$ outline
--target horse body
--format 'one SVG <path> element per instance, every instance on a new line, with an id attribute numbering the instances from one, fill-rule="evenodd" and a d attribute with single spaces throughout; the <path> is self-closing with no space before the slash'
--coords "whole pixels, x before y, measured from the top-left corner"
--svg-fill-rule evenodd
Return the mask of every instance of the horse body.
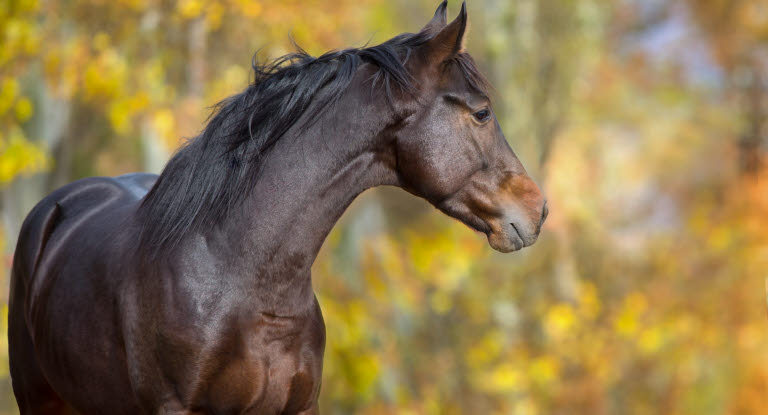
<path id="1" fill-rule="evenodd" d="M 37 205 L 24 224 L 14 264 L 14 281 L 10 331 L 13 381 L 22 413 L 55 413 L 67 408 L 84 413 L 124 414 L 195 411 L 217 413 L 291 414 L 312 410 L 318 395 L 324 343 L 324 326 L 319 307 L 312 294 L 308 270 L 297 267 L 288 272 L 282 263 L 279 276 L 304 274 L 305 296 L 291 295 L 290 314 L 282 315 L 283 306 L 272 307 L 255 292 L 254 280 L 267 278 L 272 266 L 264 264 L 249 278 L 219 260 L 215 238 L 192 237 L 181 250 L 184 254 L 162 264 L 147 264 L 136 257 L 137 251 L 129 249 L 141 230 L 135 212 L 141 199 L 155 181 L 156 176 L 139 174 L 110 178 L 90 178 L 77 181 L 54 192 Z M 22 249 L 37 244 L 37 249 Z"/>
<path id="2" fill-rule="evenodd" d="M 447 25 L 444 1 L 430 23 L 417 34 L 400 36 L 378 47 L 330 53 L 314 59 L 302 54 L 288 67 L 257 68 L 257 79 L 248 90 L 224 103 L 203 132 L 173 157 L 160 176 L 141 174 L 80 180 L 55 191 L 35 206 L 22 227 L 13 263 L 9 317 L 9 348 L 13 387 L 22 413 L 130 414 L 134 413 L 291 414 L 317 413 L 325 335 L 324 322 L 312 289 L 310 268 L 324 240 L 345 209 L 363 190 L 380 185 L 396 185 L 423 198 L 447 214 L 484 233 L 493 247 L 506 253 L 534 243 L 546 214 L 545 202 L 504 138 L 470 58 L 462 51 L 467 11 Z"/>

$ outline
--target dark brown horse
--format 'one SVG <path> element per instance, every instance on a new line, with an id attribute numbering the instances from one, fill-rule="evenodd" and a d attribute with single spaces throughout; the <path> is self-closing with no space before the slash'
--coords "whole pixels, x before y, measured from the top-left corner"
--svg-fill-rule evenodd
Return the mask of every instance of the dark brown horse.
<path id="1" fill-rule="evenodd" d="M 134 414 L 138 413 L 317 414 L 325 336 L 324 323 L 311 286 L 310 268 L 324 239 L 347 206 L 364 190 L 379 185 L 395 185 L 423 198 L 447 214 L 486 234 L 491 247 L 506 253 L 534 243 L 547 213 L 544 199 L 505 140 L 489 102 L 487 85 L 463 47 L 468 17 L 463 6 L 457 19 L 447 25 L 445 2 L 419 33 L 400 35 L 378 46 L 333 52 L 314 58 L 300 52 L 264 66 L 255 65 L 255 81 L 245 91 L 222 102 L 203 133 L 177 152 L 160 176 L 141 174 L 80 180 L 53 192 L 32 210 L 22 228 L 13 262 L 9 324 L 10 362 L 14 391 L 22 413 Z"/>

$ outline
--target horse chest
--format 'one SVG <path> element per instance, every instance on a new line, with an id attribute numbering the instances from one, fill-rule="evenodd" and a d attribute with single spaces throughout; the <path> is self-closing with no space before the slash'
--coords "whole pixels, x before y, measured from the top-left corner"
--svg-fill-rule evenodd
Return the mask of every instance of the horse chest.
<path id="1" fill-rule="evenodd" d="M 189 357 L 176 366 L 167 368 L 173 388 L 180 393 L 179 402 L 185 409 L 207 413 L 290 414 L 298 414 L 313 408 L 316 404 L 320 386 L 325 335 L 325 328 L 318 308 L 309 315 L 298 317 L 280 317 L 260 313 L 257 317 L 232 321 L 213 331 L 212 341 L 198 342 L 186 342 L 174 335 L 157 344 L 161 351 L 170 354 L 160 360 L 168 362 L 171 355 Z"/>

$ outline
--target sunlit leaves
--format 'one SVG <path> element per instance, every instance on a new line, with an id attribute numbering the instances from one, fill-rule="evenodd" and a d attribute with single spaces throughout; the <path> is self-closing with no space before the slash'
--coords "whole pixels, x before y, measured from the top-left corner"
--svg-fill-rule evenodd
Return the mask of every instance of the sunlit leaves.
<path id="1" fill-rule="evenodd" d="M 188 19 L 197 17 L 201 14 L 203 10 L 204 2 L 200 0 L 181 0 L 177 2 L 177 10 L 181 16 Z"/>
<path id="2" fill-rule="evenodd" d="M 4 78 L 0 84 L 0 115 L 3 114 L 10 109 L 13 105 L 17 97 L 19 88 L 18 83 L 15 79 L 9 78 Z"/>
<path id="3" fill-rule="evenodd" d="M 19 129 L 14 129 L 4 135 L 0 135 L 0 186 L 6 185 L 17 176 L 24 174 L 29 174 L 39 172 L 46 168 L 49 162 L 46 154 L 43 149 L 27 140 Z"/>
<path id="4" fill-rule="evenodd" d="M 34 112 L 33 104 L 28 97 L 21 95 L 19 83 L 14 78 L 0 78 L 0 120 L 3 124 L 0 128 L 0 188 L 7 184 L 17 176 L 31 174 L 44 170 L 48 164 L 48 160 L 45 150 L 40 146 L 32 142 L 26 137 L 21 125 L 28 121 Z"/>
<path id="5" fill-rule="evenodd" d="M 83 92 L 86 99 L 113 98 L 122 92 L 122 88 L 126 81 L 127 73 L 127 61 L 115 51 L 105 46 L 104 49 L 90 60 L 84 68 L 83 83 Z"/>
<path id="6" fill-rule="evenodd" d="M 547 193 L 551 213 L 538 244 L 509 256 L 491 253 L 483 237 L 436 213 L 403 213 L 409 221 L 385 220 L 363 233 L 346 221 L 332 234 L 314 269 L 314 283 L 326 319 L 328 335 L 321 404 L 327 413 L 360 414 L 762 414 L 767 406 L 768 370 L 764 281 L 768 267 L 768 171 L 747 179 L 739 174 L 736 142 L 748 120 L 726 84 L 701 87 L 688 83 L 677 65 L 632 47 L 639 32 L 648 31 L 637 18 L 659 1 L 523 0 L 512 2 L 470 2 L 470 51 L 487 71 L 497 91 L 494 103 L 508 139 L 532 173 L 538 171 L 537 156 L 548 149 L 547 162 L 537 177 Z M 47 170 L 54 164 L 42 136 L 59 102 L 66 102 L 74 115 L 65 123 L 69 149 L 83 150 L 75 164 L 109 176 L 147 167 L 130 149 L 155 146 L 169 152 L 201 130 L 210 105 L 244 88 L 250 80 L 250 56 L 267 59 L 293 50 L 289 35 L 311 53 L 383 40 L 402 31 L 415 31 L 429 16 L 438 1 L 409 2 L 361 1 L 138 0 L 45 2 L 16 0 L 0 2 L 0 189 L 18 177 Z M 675 25 L 699 24 L 690 37 L 704 42 L 718 64 L 735 68 L 764 48 L 767 24 L 764 1 L 688 1 L 687 17 Z M 740 85 L 756 78 L 734 68 L 732 81 Z M 363 214 L 347 220 L 369 221 Z"/>
<path id="7" fill-rule="evenodd" d="M 15 115 L 17 121 L 22 123 L 28 120 L 32 116 L 33 112 L 33 107 L 31 101 L 25 97 L 20 97 L 17 101 L 14 107 Z"/>
<path id="8" fill-rule="evenodd" d="M 556 341 L 561 339 L 573 329 L 577 321 L 573 308 L 567 304 L 557 304 L 550 309 L 547 313 L 544 321 L 546 332 Z"/>

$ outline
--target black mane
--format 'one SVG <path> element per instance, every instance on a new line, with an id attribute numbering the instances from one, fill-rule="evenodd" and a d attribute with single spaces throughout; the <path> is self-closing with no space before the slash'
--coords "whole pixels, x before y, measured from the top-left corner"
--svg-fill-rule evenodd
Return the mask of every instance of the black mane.
<path id="1" fill-rule="evenodd" d="M 259 172 L 261 158 L 304 116 L 311 103 L 316 102 L 313 112 L 304 118 L 299 128 L 306 128 L 325 109 L 333 105 L 341 96 L 352 80 L 358 67 L 366 62 L 379 68 L 371 79 L 372 88 L 382 88 L 391 102 L 394 88 L 416 95 L 417 89 L 405 64 L 413 50 L 433 37 L 435 33 L 421 32 L 416 34 L 403 34 L 377 46 L 328 52 L 319 57 L 312 57 L 298 47 L 298 52 L 284 56 L 266 64 L 253 64 L 255 79 L 244 91 L 226 99 L 216 105 L 209 122 L 201 134 L 181 147 L 170 160 L 152 188 L 142 201 L 138 212 L 143 224 L 141 245 L 154 255 L 165 249 L 171 249 L 186 235 L 201 227 L 214 225 L 247 196 Z M 463 72 L 471 87 L 487 95 L 487 84 L 468 54 L 459 53 L 452 60 Z"/>

